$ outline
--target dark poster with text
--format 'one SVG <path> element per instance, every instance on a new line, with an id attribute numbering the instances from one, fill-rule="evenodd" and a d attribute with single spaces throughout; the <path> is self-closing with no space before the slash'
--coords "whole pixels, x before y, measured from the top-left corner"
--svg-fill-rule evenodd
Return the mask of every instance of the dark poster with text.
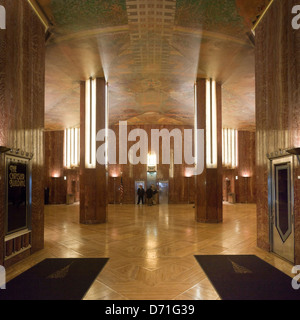
<path id="1" fill-rule="evenodd" d="M 12 233 L 23 229 L 27 227 L 27 164 L 23 162 L 20 162 L 9 159 L 7 165 L 7 224 L 7 235 Z"/>

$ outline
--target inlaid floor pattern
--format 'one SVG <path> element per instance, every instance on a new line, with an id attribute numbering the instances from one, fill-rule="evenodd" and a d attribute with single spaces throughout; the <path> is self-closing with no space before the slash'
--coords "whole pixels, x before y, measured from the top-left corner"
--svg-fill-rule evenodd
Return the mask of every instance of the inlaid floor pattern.
<path id="1" fill-rule="evenodd" d="M 108 223 L 100 225 L 83 225 L 79 223 L 79 206 L 75 204 L 70 206 L 45 206 L 45 248 L 6 270 L 8 281 L 37 263 L 46 258 L 93 257 L 109 257 L 109 261 L 85 296 L 86 300 L 210 300 L 220 299 L 218 295 L 195 259 L 193 255 L 208 254 L 254 254 L 291 276 L 291 265 L 272 254 L 256 248 L 256 206 L 251 204 L 224 204 L 224 222 L 219 224 L 201 224 L 196 222 L 193 205 L 156 205 L 151 207 L 139 205 L 110 205 L 108 211 Z"/>

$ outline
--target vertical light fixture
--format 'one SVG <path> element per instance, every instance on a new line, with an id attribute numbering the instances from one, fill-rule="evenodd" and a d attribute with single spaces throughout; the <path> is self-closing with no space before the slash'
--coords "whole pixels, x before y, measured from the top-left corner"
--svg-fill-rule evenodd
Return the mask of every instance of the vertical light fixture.
<path id="1" fill-rule="evenodd" d="M 198 151 L 198 141 L 197 137 L 198 121 L 197 104 L 197 83 L 195 83 L 194 88 L 194 112 L 195 116 L 194 121 L 195 119 L 194 128 L 194 138 L 195 158 L 195 165 L 197 168 Z"/>
<path id="2" fill-rule="evenodd" d="M 207 168 L 217 168 L 217 114 L 216 91 L 216 82 L 211 79 L 206 80 L 206 162 Z"/>
<path id="3" fill-rule="evenodd" d="M 80 156 L 79 154 L 80 150 L 79 140 L 80 140 L 79 134 L 80 136 L 80 132 L 79 128 L 66 128 L 64 134 L 64 165 L 66 168 L 70 168 L 79 166 L 79 162 Z"/>
<path id="4" fill-rule="evenodd" d="M 223 132 L 223 147 L 222 145 L 223 151 L 223 166 L 225 167 L 236 168 L 238 165 L 238 131 L 234 129 L 227 129 L 227 128 L 222 130 Z"/>
<path id="5" fill-rule="evenodd" d="M 229 162 L 228 161 L 228 129 L 224 129 L 223 132 L 224 130 L 224 137 L 225 135 L 224 142 L 224 149 L 225 157 L 224 162 L 225 166 L 227 166 Z"/>
<path id="6" fill-rule="evenodd" d="M 71 128 L 73 129 L 70 129 L 70 154 L 71 162 L 71 166 L 73 165 L 75 161 L 74 148 L 75 137 L 73 136 L 75 135 L 74 132 L 75 129 Z"/>
<path id="7" fill-rule="evenodd" d="M 67 129 L 65 129 L 64 132 L 64 167 L 67 167 Z"/>
<path id="8" fill-rule="evenodd" d="M 96 168 L 96 79 L 89 78 L 86 82 L 86 92 L 85 121 L 85 140 L 86 138 L 85 145 L 85 164 L 86 168 Z"/>
<path id="9" fill-rule="evenodd" d="M 80 128 L 75 128 L 75 133 L 74 150 L 74 165 L 77 166 L 79 165 L 80 160 Z"/>
<path id="10" fill-rule="evenodd" d="M 68 168 L 72 167 L 71 166 L 71 149 L 70 133 L 70 129 L 65 129 L 64 138 L 64 166 Z"/>
<path id="11" fill-rule="evenodd" d="M 222 165 L 225 166 L 225 133 L 223 128 L 222 131 Z"/>
<path id="12" fill-rule="evenodd" d="M 228 129 L 228 165 L 231 166 L 232 166 L 232 130 L 230 129 Z"/>
<path id="13" fill-rule="evenodd" d="M 109 111 L 108 106 L 109 103 L 108 98 L 108 84 L 106 81 L 105 88 L 105 124 L 106 142 L 106 148 L 105 163 L 107 171 L 108 169 L 108 143 L 109 145 L 108 140 L 109 142 L 108 135 L 109 124 L 108 122 L 109 120 L 108 109 Z"/>

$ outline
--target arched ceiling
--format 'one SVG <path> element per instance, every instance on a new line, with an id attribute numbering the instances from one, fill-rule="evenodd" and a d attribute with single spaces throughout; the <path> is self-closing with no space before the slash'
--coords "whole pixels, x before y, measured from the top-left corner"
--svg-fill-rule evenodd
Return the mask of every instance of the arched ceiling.
<path id="1" fill-rule="evenodd" d="M 129 124 L 174 124 L 178 125 L 194 123 L 194 101 L 193 86 L 197 77 L 211 77 L 223 83 L 223 127 L 251 130 L 255 130 L 255 97 L 254 48 L 247 35 L 257 18 L 270 0 L 38 0 L 39 4 L 51 22 L 51 36 L 47 42 L 46 55 L 46 95 L 45 126 L 46 130 L 58 130 L 78 125 L 80 120 L 79 109 L 79 82 L 92 76 L 105 77 L 109 84 L 109 99 L 110 123 L 116 123 L 120 120 L 127 120 Z"/>

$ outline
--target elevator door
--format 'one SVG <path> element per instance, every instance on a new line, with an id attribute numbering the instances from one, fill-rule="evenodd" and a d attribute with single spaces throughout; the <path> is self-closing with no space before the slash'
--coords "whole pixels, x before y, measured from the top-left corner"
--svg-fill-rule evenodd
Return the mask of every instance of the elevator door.
<path id="1" fill-rule="evenodd" d="M 284 157 L 286 158 L 277 159 L 272 161 L 272 208 L 271 213 L 272 251 L 282 257 L 293 263 L 294 263 L 294 234 L 293 191 L 293 177 L 292 173 L 293 163 L 293 157 Z"/>
<path id="2" fill-rule="evenodd" d="M 167 181 L 160 181 L 159 184 L 159 204 L 168 204 L 169 196 L 169 182 Z"/>

